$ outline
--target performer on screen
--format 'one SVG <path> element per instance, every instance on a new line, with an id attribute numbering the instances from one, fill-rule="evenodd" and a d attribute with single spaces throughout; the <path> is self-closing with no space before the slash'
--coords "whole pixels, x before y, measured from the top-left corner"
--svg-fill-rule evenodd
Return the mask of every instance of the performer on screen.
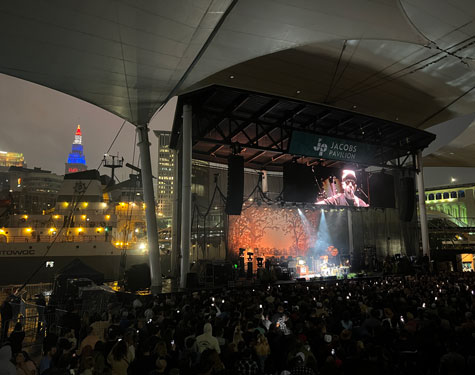
<path id="1" fill-rule="evenodd" d="M 368 207 L 369 205 L 360 198 L 355 195 L 355 192 L 357 188 L 357 181 L 355 172 L 352 170 L 342 170 L 342 181 L 343 193 L 339 193 L 327 198 L 319 201 L 315 204 L 322 205 L 346 206 L 363 207 Z"/>

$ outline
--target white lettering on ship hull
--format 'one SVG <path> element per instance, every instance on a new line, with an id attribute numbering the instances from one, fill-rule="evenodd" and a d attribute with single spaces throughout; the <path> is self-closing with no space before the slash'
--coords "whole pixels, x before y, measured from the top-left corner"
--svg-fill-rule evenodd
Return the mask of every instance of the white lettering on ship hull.
<path id="1" fill-rule="evenodd" d="M 25 250 L 0 250 L 0 256 L 34 256 L 35 254 L 35 250 L 33 249 L 28 249 L 30 250 L 23 249 Z"/>

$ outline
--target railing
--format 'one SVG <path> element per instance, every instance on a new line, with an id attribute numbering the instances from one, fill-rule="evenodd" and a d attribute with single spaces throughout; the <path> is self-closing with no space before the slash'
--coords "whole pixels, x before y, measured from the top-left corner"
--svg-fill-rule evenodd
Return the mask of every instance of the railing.
<path id="1" fill-rule="evenodd" d="M 44 338 L 48 327 L 56 327 L 61 328 L 59 325 L 66 310 L 56 308 L 53 312 L 47 312 L 46 307 L 23 303 L 18 304 L 10 303 L 12 307 L 14 317 L 8 321 L 2 322 L 0 335 L 2 340 L 6 340 L 14 330 L 16 324 L 21 322 L 22 330 L 25 334 L 25 337 L 23 341 L 23 348 L 28 347 L 36 344 Z"/>
<path id="2" fill-rule="evenodd" d="M 77 242 L 93 242 L 112 241 L 113 239 L 112 235 L 107 236 L 107 241 L 106 236 L 101 234 L 102 235 L 91 235 L 69 236 L 71 235 L 59 236 L 55 241 L 56 243 Z M 42 235 L 38 236 L 9 236 L 6 238 L 2 238 L 0 235 L 0 243 L 20 243 L 53 242 L 55 235 L 47 236 Z"/>
<path id="3" fill-rule="evenodd" d="M 52 290 L 53 284 L 51 283 L 39 283 L 35 284 L 29 284 L 24 287 L 22 291 L 21 296 L 24 300 L 28 301 L 32 299 L 37 295 Z M 0 287 L 0 306 L 8 296 L 13 292 L 19 289 L 22 285 L 5 285 Z"/>

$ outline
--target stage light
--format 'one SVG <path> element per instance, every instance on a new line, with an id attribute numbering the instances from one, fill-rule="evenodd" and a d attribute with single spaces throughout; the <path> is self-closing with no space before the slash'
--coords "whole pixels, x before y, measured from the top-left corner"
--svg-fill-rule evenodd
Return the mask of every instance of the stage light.
<path id="1" fill-rule="evenodd" d="M 247 252 L 248 260 L 250 262 L 252 262 L 253 258 L 253 255 L 255 255 L 251 252 Z"/>
<path id="2" fill-rule="evenodd" d="M 240 257 L 244 257 L 245 248 L 239 248 L 239 255 Z"/>

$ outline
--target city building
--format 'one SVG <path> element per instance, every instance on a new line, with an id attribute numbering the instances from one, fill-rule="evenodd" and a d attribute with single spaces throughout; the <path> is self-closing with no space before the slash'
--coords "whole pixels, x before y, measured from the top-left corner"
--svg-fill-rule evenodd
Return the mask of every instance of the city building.
<path id="1" fill-rule="evenodd" d="M 428 212 L 432 212 L 436 211 L 444 214 L 455 224 L 459 226 L 475 226 L 475 184 L 462 184 L 458 185 L 449 185 L 425 189 L 425 201 Z"/>
<path id="2" fill-rule="evenodd" d="M 20 167 L 26 167 L 26 165 L 24 161 L 24 157 L 22 153 L 0 151 L 0 167 L 9 167 L 13 166 Z"/>
<path id="3" fill-rule="evenodd" d="M 63 181 L 63 177 L 49 171 L 36 167 L 32 169 L 21 167 L 12 166 L 6 171 L 0 171 L 0 186 L 1 190 L 4 194 L 8 192 L 13 202 L 15 213 L 22 213 L 41 214 L 43 211 L 52 209 L 55 205 L 59 190 Z"/>
<path id="4" fill-rule="evenodd" d="M 169 148 L 171 132 L 167 131 L 154 131 L 154 133 L 158 139 L 158 159 L 157 182 L 156 188 L 157 214 L 160 218 L 171 220 L 173 213 L 173 197 L 174 185 L 175 163 L 175 158 L 174 151 Z"/>
<path id="5" fill-rule="evenodd" d="M 75 137 L 72 147 L 71 153 L 69 154 L 67 163 L 65 165 L 65 174 L 79 172 L 87 170 L 87 167 L 83 148 L 82 141 L 82 135 L 80 125 L 78 125 L 76 130 Z"/>
<path id="6" fill-rule="evenodd" d="M 448 185 L 429 188 L 425 188 L 425 200 L 427 211 L 429 226 L 429 234 L 432 252 L 436 261 L 447 263 L 446 269 L 457 269 L 467 271 L 471 271 L 475 270 L 474 258 L 475 246 L 475 183 L 468 184 Z"/>

